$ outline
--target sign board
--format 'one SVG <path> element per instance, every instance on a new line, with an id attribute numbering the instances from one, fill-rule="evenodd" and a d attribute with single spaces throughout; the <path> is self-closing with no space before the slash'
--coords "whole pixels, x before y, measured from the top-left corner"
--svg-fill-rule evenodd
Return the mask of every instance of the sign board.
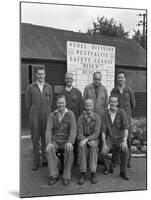
<path id="1" fill-rule="evenodd" d="M 107 88 L 108 92 L 109 95 L 111 93 L 110 92 L 114 86 L 115 66 L 115 47 L 111 46 L 98 45 L 94 44 L 75 42 L 71 41 L 67 41 L 67 71 L 72 73 L 74 77 L 74 81 L 73 85 L 79 89 L 83 93 L 84 89 L 86 85 L 92 83 L 93 79 L 93 73 L 98 71 L 101 72 L 102 76 L 102 84 Z"/>

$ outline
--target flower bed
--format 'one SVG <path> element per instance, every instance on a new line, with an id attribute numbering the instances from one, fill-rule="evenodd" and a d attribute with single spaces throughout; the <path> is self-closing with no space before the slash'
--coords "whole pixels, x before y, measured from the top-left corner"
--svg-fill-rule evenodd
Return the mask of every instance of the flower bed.
<path id="1" fill-rule="evenodd" d="M 132 153 L 146 153 L 147 151 L 147 139 L 146 122 L 146 118 L 144 117 L 140 118 L 133 118 L 132 121 L 132 148 L 131 146 Z"/>

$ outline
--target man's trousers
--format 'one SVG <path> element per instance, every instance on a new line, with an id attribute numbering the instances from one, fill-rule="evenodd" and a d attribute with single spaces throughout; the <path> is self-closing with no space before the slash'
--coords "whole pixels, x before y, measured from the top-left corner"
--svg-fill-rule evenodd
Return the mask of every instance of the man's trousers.
<path id="1" fill-rule="evenodd" d="M 82 146 L 79 145 L 79 162 L 80 172 L 87 172 L 87 162 L 89 165 L 89 169 L 91 173 L 96 173 L 97 168 L 98 152 L 98 142 L 96 141 L 88 141 L 90 142 L 86 142 L 88 143 Z M 88 159 L 88 163 L 87 161 Z"/>
<path id="2" fill-rule="evenodd" d="M 60 143 L 62 144 L 55 142 L 57 141 L 52 141 L 53 146 L 50 150 L 50 151 L 47 152 L 48 168 L 49 173 L 49 177 L 56 178 L 59 176 L 60 161 L 56 153 L 61 149 L 62 151 L 63 149 L 64 155 L 64 161 L 63 178 L 66 179 L 71 179 L 71 170 L 73 163 L 74 160 L 73 151 L 66 151 L 68 150 L 64 149 L 65 143 Z"/>
<path id="3" fill-rule="evenodd" d="M 127 169 L 127 165 L 129 156 L 129 152 L 128 148 L 126 152 L 125 150 L 125 152 L 121 149 L 120 144 L 114 144 L 110 143 L 106 145 L 109 147 L 109 151 L 114 153 L 117 152 L 120 156 L 120 172 L 125 173 L 126 173 Z M 112 162 L 109 156 L 110 155 L 102 155 L 103 160 L 104 164 L 104 170 L 108 170 L 109 171 L 110 169 L 110 165 L 111 167 Z"/>
<path id="4" fill-rule="evenodd" d="M 46 162 L 45 144 L 45 134 L 47 122 L 47 119 L 43 119 L 43 118 L 39 116 L 35 116 L 37 117 L 30 119 L 30 124 L 31 136 L 33 147 L 33 161 L 34 163 L 39 164 L 41 162 L 40 157 L 40 142 L 41 144 L 42 160 L 42 162 Z"/>

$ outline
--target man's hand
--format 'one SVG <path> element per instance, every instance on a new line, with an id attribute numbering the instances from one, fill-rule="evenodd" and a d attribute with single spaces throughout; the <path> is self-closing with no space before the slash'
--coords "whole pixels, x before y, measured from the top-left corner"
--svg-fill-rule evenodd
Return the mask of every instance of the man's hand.
<path id="1" fill-rule="evenodd" d="M 122 150 L 122 151 L 126 152 L 128 149 L 127 141 L 125 139 L 120 145 L 120 146 Z"/>
<path id="2" fill-rule="evenodd" d="M 48 153 L 50 151 L 53 146 L 52 142 L 51 144 L 50 142 L 46 147 L 46 152 Z"/>
<path id="3" fill-rule="evenodd" d="M 79 144 L 80 146 L 84 146 L 88 141 L 88 139 L 86 138 L 82 140 Z"/>
<path id="4" fill-rule="evenodd" d="M 68 142 L 65 144 L 65 149 L 68 151 L 73 151 L 73 147 L 72 143 Z"/>
<path id="5" fill-rule="evenodd" d="M 104 143 L 102 150 L 102 154 L 104 155 L 108 154 L 109 150 L 108 146 L 105 144 Z"/>

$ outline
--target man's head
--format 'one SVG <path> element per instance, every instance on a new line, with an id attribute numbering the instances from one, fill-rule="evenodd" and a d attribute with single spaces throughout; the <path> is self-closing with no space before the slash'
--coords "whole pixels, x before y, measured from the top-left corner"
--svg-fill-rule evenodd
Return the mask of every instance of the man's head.
<path id="1" fill-rule="evenodd" d="M 85 109 L 88 114 L 91 114 L 93 111 L 94 104 L 92 99 L 89 98 L 85 100 Z"/>
<path id="2" fill-rule="evenodd" d="M 111 95 L 109 98 L 109 102 L 110 108 L 112 111 L 116 111 L 117 110 L 118 102 L 118 96 L 114 95 Z"/>
<path id="3" fill-rule="evenodd" d="M 58 95 L 57 98 L 57 108 L 59 112 L 63 112 L 65 110 L 66 104 L 66 99 L 64 95 Z"/>
<path id="4" fill-rule="evenodd" d="M 117 77 L 117 81 L 119 86 L 121 86 L 125 85 L 126 81 L 126 76 L 125 72 L 121 71 L 119 73 L 118 71 Z"/>
<path id="5" fill-rule="evenodd" d="M 37 68 L 35 72 L 36 72 L 36 80 L 40 82 L 44 82 L 45 78 L 45 68 L 41 66 Z"/>
<path id="6" fill-rule="evenodd" d="M 102 78 L 101 72 L 95 72 L 93 75 L 93 82 L 95 86 L 99 86 L 101 82 Z"/>
<path id="7" fill-rule="evenodd" d="M 68 71 L 65 75 L 65 82 L 66 86 L 70 88 L 71 86 L 72 88 L 72 84 L 74 80 L 73 78 L 73 74 L 72 73 L 68 73 Z"/>

